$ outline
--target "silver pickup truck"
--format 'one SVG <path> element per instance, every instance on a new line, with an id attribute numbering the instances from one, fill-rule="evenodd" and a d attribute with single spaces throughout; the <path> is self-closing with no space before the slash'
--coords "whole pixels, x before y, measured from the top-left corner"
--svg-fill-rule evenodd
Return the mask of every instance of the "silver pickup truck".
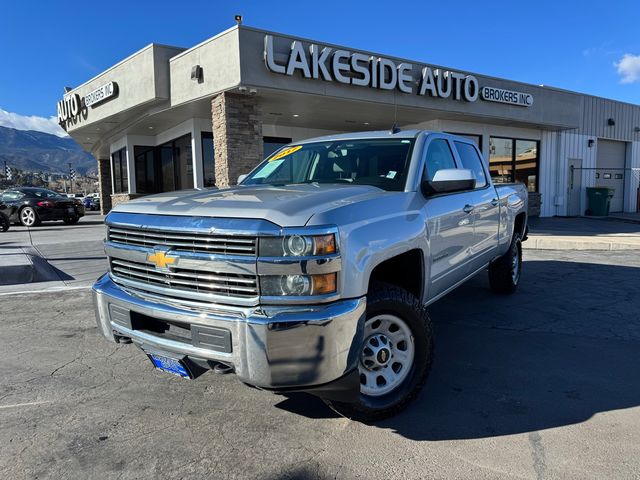
<path id="1" fill-rule="evenodd" d="M 521 244 L 527 233 L 527 192 L 523 185 L 494 186 L 480 152 L 469 139 L 436 132 L 395 130 L 330 136 L 295 143 L 277 151 L 240 180 L 240 185 L 225 189 L 172 192 L 145 197 L 117 206 L 106 218 L 108 231 L 105 243 L 110 269 L 93 287 L 98 324 L 102 334 L 112 342 L 133 343 L 142 349 L 157 368 L 190 379 L 210 369 L 220 373 L 234 372 L 247 385 L 278 392 L 305 391 L 321 397 L 336 410 L 352 418 L 371 420 L 393 415 L 415 397 L 426 380 L 432 360 L 432 326 L 426 307 L 487 268 L 492 290 L 505 294 L 516 291 L 521 273 Z"/>

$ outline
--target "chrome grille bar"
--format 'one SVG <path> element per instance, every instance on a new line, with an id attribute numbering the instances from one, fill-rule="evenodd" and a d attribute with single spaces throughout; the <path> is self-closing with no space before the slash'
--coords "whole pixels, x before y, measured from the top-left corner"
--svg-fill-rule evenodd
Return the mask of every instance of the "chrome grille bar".
<path id="1" fill-rule="evenodd" d="M 258 296 L 258 284 L 257 277 L 253 275 L 243 275 L 228 273 L 213 272 L 209 274 L 205 274 L 201 271 L 182 269 L 175 269 L 164 271 L 157 270 L 149 264 L 127 261 L 120 259 L 111 259 L 111 269 L 112 275 L 117 282 L 118 278 L 137 283 L 143 290 L 146 285 L 167 288 L 169 293 L 178 290 L 186 292 L 192 292 L 200 298 L 200 294 L 214 294 L 220 296 L 243 298 L 249 298 Z"/>
<path id="2" fill-rule="evenodd" d="M 108 239 L 113 242 L 128 245 L 133 245 L 149 247 L 160 246 L 172 247 L 177 251 L 182 251 L 255 256 L 256 252 L 257 238 L 249 236 L 240 236 L 205 234 L 190 232 L 175 232 L 138 228 L 129 228 L 118 226 L 110 226 L 108 232 Z"/>

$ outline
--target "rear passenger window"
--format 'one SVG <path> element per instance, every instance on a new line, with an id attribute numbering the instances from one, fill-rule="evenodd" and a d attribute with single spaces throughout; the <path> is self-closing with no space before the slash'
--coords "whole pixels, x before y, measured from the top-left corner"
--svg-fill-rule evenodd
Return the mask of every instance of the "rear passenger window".
<path id="1" fill-rule="evenodd" d="M 474 174 L 476 180 L 476 184 L 475 188 L 482 188 L 486 186 L 487 182 L 482 161 L 473 145 L 466 143 L 455 141 L 455 145 L 461 160 L 463 168 L 471 170 Z"/>
<path id="2" fill-rule="evenodd" d="M 448 143 L 445 139 L 434 139 L 429 145 L 426 156 L 426 178 L 429 180 L 433 180 L 435 173 L 440 170 L 445 169 L 455 169 L 456 166 L 454 158 Z"/>

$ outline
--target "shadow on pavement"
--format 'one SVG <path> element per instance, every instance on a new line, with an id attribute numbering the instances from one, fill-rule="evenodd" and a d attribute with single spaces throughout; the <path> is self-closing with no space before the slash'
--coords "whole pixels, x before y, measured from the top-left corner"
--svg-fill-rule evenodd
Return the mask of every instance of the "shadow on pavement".
<path id="1" fill-rule="evenodd" d="M 502 296 L 491 294 L 483 274 L 431 306 L 431 314 L 435 327 L 435 354 L 432 372 L 421 394 L 403 413 L 375 425 L 415 440 L 444 440 L 481 438 L 530 432 L 580 423 L 601 412 L 640 406 L 640 341 L 640 269 L 632 267 L 556 261 L 525 261 L 523 283 L 516 295 Z M 306 415 L 303 407 L 292 411 Z M 326 416 L 332 415 L 327 407 Z"/>

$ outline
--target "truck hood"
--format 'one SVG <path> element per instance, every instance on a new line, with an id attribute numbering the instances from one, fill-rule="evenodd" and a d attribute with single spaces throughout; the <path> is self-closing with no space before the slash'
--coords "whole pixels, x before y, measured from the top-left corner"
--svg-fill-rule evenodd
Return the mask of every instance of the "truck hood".
<path id="1" fill-rule="evenodd" d="M 376 187 L 363 185 L 303 184 L 299 185 L 279 186 L 262 185 L 258 186 L 238 186 L 217 190 L 190 190 L 165 193 L 142 197 L 116 206 L 113 210 L 117 212 L 211 217 L 264 219 L 283 227 L 304 226 L 313 215 L 339 207 L 381 196 L 392 194 Z"/>

